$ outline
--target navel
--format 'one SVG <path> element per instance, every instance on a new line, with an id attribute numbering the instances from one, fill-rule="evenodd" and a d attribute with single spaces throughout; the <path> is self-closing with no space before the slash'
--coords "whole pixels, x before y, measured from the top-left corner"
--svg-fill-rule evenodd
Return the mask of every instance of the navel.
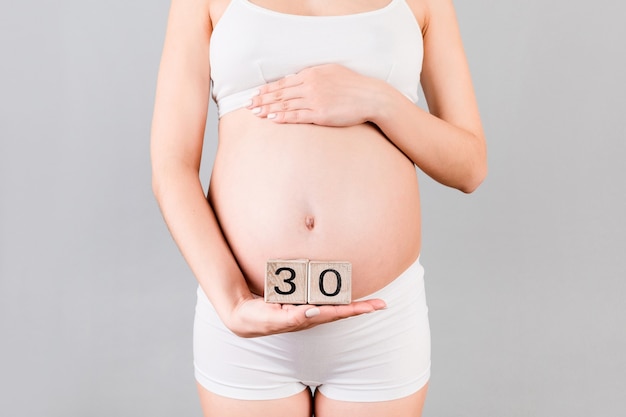
<path id="1" fill-rule="evenodd" d="M 315 226 L 315 220 L 313 216 L 307 215 L 305 218 L 305 225 L 308 230 L 313 230 L 313 229 Z"/>

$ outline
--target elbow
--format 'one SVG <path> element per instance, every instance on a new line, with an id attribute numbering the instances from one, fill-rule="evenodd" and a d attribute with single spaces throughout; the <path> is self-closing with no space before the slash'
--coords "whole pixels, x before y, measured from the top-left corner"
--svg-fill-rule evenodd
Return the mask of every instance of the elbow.
<path id="1" fill-rule="evenodd" d="M 473 193 L 482 183 L 486 177 L 488 172 L 487 155 L 485 137 L 481 135 L 476 137 L 476 148 L 475 156 L 469 165 L 469 169 L 464 178 L 464 180 L 458 189 L 467 194 Z"/>
<path id="2" fill-rule="evenodd" d="M 457 188 L 464 193 L 469 194 L 474 192 L 482 183 L 486 177 L 488 172 L 487 160 L 485 151 L 483 152 L 479 160 L 473 163 L 468 173 L 464 176 L 464 180 L 461 185 Z"/>
<path id="3" fill-rule="evenodd" d="M 151 187 L 154 196 L 160 206 L 164 199 L 169 197 L 172 193 L 176 193 L 181 190 L 187 190 L 191 186 L 195 186 L 202 187 L 199 175 L 199 167 L 193 165 L 172 161 L 174 162 L 152 163 Z"/>
<path id="4" fill-rule="evenodd" d="M 151 173 L 151 186 L 153 195 L 158 202 L 161 192 L 163 180 L 162 182 L 162 165 L 156 157 L 154 150 L 155 149 L 151 149 L 150 159 Z"/>
<path id="5" fill-rule="evenodd" d="M 167 172 L 153 168 L 152 172 L 151 181 L 151 186 L 153 195 L 160 206 L 162 198 L 169 188 L 168 184 L 170 181 L 168 177 Z"/>
<path id="6" fill-rule="evenodd" d="M 473 170 L 471 174 L 467 176 L 465 181 L 457 188 L 462 192 L 466 194 L 470 194 L 474 192 L 482 183 L 486 177 L 487 173 L 487 168 L 485 163 L 484 167 L 477 168 Z"/>
<path id="7" fill-rule="evenodd" d="M 152 191 L 154 196 L 157 200 L 158 201 L 159 199 L 161 188 L 162 181 L 160 180 L 160 176 L 153 170 L 152 174 L 151 183 Z"/>

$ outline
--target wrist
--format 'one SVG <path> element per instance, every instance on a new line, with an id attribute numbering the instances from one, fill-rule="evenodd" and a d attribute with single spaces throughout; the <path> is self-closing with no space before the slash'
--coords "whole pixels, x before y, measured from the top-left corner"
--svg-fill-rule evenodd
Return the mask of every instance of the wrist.
<path id="1" fill-rule="evenodd" d="M 368 90 L 369 94 L 367 102 L 368 103 L 366 115 L 367 121 L 379 125 L 390 117 L 392 113 L 391 109 L 394 98 L 393 95 L 398 92 L 385 81 L 376 79 L 372 82 L 371 86 Z"/>

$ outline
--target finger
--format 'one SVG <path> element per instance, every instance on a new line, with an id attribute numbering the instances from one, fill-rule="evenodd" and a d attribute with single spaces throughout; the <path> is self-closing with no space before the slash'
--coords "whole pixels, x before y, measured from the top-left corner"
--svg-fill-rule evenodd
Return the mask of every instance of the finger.
<path id="1" fill-rule="evenodd" d="M 271 310 L 277 315 L 272 314 L 273 319 L 267 318 L 268 321 L 273 323 L 270 333 L 280 333 L 304 329 L 350 317 L 368 313 L 386 308 L 386 303 L 380 299 L 372 299 L 370 300 L 359 301 L 344 305 L 326 305 L 322 306 L 308 305 L 297 305 L 283 304 L 282 306 L 274 305 L 276 308 Z"/>
<path id="2" fill-rule="evenodd" d="M 306 100 L 299 98 L 295 98 L 293 99 L 285 99 L 282 101 L 277 102 L 255 107 L 251 109 L 253 114 L 259 117 L 266 117 L 270 114 L 273 114 L 281 112 L 285 112 L 301 110 L 307 109 Z"/>
<path id="3" fill-rule="evenodd" d="M 317 322 L 313 319 L 321 314 L 319 307 L 312 305 L 283 305 L 283 316 L 281 320 L 282 331 L 294 331 L 312 327 L 324 322 L 325 321 Z"/>
<path id="4" fill-rule="evenodd" d="M 291 74 L 277 81 L 268 83 L 260 87 L 256 95 L 252 97 L 250 108 L 276 102 L 295 98 L 300 96 L 301 93 L 299 87 L 303 85 L 303 81 L 301 77 L 296 74 Z"/>
<path id="5" fill-rule="evenodd" d="M 303 124 L 315 123 L 315 114 L 312 110 L 308 109 L 302 109 L 298 110 L 284 111 L 272 113 L 268 113 L 266 117 L 276 123 Z"/>
<path id="6" fill-rule="evenodd" d="M 372 312 L 386 308 L 386 303 L 380 299 L 373 299 L 371 300 L 360 301 L 345 305 L 336 305 L 318 306 L 319 312 L 320 313 L 314 312 L 308 314 L 313 316 L 316 322 L 321 323 L 330 322 L 342 319 Z"/>
<path id="7" fill-rule="evenodd" d="M 373 307 L 376 310 L 386 309 L 387 305 L 385 301 L 381 299 L 367 299 L 369 300 L 365 300 L 358 302 L 361 303 L 366 303 Z"/>
<path id="8" fill-rule="evenodd" d="M 259 88 L 260 94 L 265 94 L 274 92 L 283 89 L 288 88 L 302 84 L 301 77 L 298 77 L 297 74 L 290 74 L 276 81 L 268 83 Z"/>
<path id="9" fill-rule="evenodd" d="M 303 97 L 303 93 L 299 85 L 294 85 L 294 86 L 265 93 L 261 92 L 257 95 L 252 98 L 250 103 L 249 108 L 255 108 L 296 99 Z"/>
<path id="10" fill-rule="evenodd" d="M 335 314 L 340 318 L 345 318 L 354 316 L 373 312 L 381 308 L 377 308 L 377 305 L 371 302 L 367 301 L 361 301 L 359 302 L 354 302 L 350 304 L 346 305 L 335 306 Z"/>

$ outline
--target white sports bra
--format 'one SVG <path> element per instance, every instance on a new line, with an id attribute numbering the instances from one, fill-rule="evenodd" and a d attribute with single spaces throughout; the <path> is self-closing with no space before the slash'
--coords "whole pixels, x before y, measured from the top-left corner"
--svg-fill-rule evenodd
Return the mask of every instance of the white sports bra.
<path id="1" fill-rule="evenodd" d="M 245 106 L 259 86 L 316 65 L 334 63 L 342 65 L 364 75 L 384 80 L 393 86 L 415 103 L 418 99 L 418 91 L 423 53 L 423 42 L 420 27 L 405 0 L 391 0 L 387 6 L 377 10 L 347 15 L 327 16 L 307 16 L 282 13 L 267 9 L 245 0 L 231 0 L 213 31 L 210 48 L 212 95 L 217 105 L 219 117 Z"/>

